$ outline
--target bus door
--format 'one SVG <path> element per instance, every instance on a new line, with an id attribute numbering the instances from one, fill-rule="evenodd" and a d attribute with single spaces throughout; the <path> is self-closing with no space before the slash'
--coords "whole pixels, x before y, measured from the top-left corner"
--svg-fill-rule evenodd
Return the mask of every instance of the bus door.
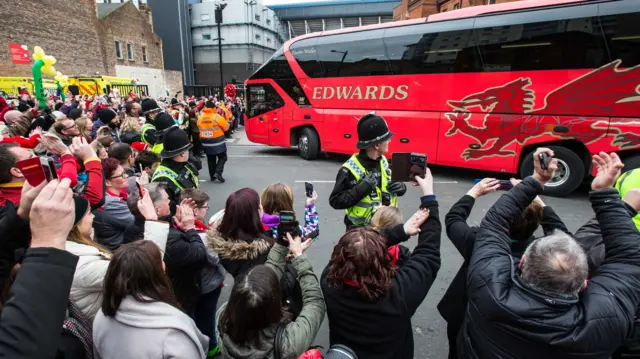
<path id="1" fill-rule="evenodd" d="M 276 136 L 272 138 L 279 139 L 283 131 L 282 124 L 285 118 L 281 115 L 283 112 L 284 101 L 271 84 L 265 83 L 249 84 L 246 91 L 247 97 L 247 108 L 251 112 L 247 113 L 246 132 L 249 140 L 259 143 L 267 143 L 271 145 L 270 137 L 272 133 Z"/>

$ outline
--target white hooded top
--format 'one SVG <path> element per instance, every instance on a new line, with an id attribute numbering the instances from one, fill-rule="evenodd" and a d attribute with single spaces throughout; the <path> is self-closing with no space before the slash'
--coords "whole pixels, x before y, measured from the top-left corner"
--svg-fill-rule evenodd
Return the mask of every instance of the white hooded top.
<path id="1" fill-rule="evenodd" d="M 205 359 L 209 341 L 207 337 L 200 332 L 193 320 L 184 313 L 171 305 L 161 302 L 139 302 L 131 296 L 127 296 L 120 305 L 115 317 L 106 317 L 100 310 L 95 319 L 93 329 L 94 355 L 96 359 L 153 359 L 164 358 Z"/>

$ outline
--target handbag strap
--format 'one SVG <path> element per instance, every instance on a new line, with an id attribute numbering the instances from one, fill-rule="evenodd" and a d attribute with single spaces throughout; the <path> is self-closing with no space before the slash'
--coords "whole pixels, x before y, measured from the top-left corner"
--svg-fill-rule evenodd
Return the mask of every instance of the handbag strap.
<path id="1" fill-rule="evenodd" d="M 284 330 L 285 325 L 281 324 L 277 327 L 276 334 L 274 341 L 274 359 L 282 359 L 282 350 L 281 346 L 282 341 L 282 337 Z"/>

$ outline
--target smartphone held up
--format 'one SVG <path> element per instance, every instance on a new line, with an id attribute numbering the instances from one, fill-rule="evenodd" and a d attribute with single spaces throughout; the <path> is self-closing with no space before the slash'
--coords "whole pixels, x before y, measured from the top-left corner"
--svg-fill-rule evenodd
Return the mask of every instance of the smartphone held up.
<path id="1" fill-rule="evenodd" d="M 21 170 L 22 173 L 29 184 L 34 187 L 38 186 L 43 182 L 49 182 L 57 178 L 57 174 L 55 164 L 51 158 L 45 157 L 33 157 L 28 159 L 16 162 L 16 167 Z"/>
<path id="2" fill-rule="evenodd" d="M 405 182 L 415 182 L 415 177 L 417 176 L 423 178 L 425 177 L 427 164 L 427 155 L 419 153 L 410 153 L 406 152 L 404 153 L 393 153 L 391 163 L 392 161 L 392 181 Z"/>

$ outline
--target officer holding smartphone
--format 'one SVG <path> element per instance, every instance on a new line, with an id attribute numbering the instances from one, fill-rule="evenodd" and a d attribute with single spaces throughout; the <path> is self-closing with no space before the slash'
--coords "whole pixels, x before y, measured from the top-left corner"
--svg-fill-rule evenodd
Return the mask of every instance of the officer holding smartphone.
<path id="1" fill-rule="evenodd" d="M 394 134 L 390 131 L 386 122 L 383 118 L 372 112 L 365 115 L 359 120 L 357 125 L 358 141 L 356 147 L 361 151 L 355 154 L 346 162 L 342 166 L 337 175 L 335 185 L 329 200 L 331 206 L 335 209 L 342 209 L 346 210 L 344 222 L 348 230 L 352 226 L 364 226 L 368 225 L 376 209 L 382 205 L 389 205 L 397 207 L 397 197 L 405 194 L 407 188 L 403 182 L 391 182 L 391 169 L 385 155 L 388 151 L 389 144 Z"/>

